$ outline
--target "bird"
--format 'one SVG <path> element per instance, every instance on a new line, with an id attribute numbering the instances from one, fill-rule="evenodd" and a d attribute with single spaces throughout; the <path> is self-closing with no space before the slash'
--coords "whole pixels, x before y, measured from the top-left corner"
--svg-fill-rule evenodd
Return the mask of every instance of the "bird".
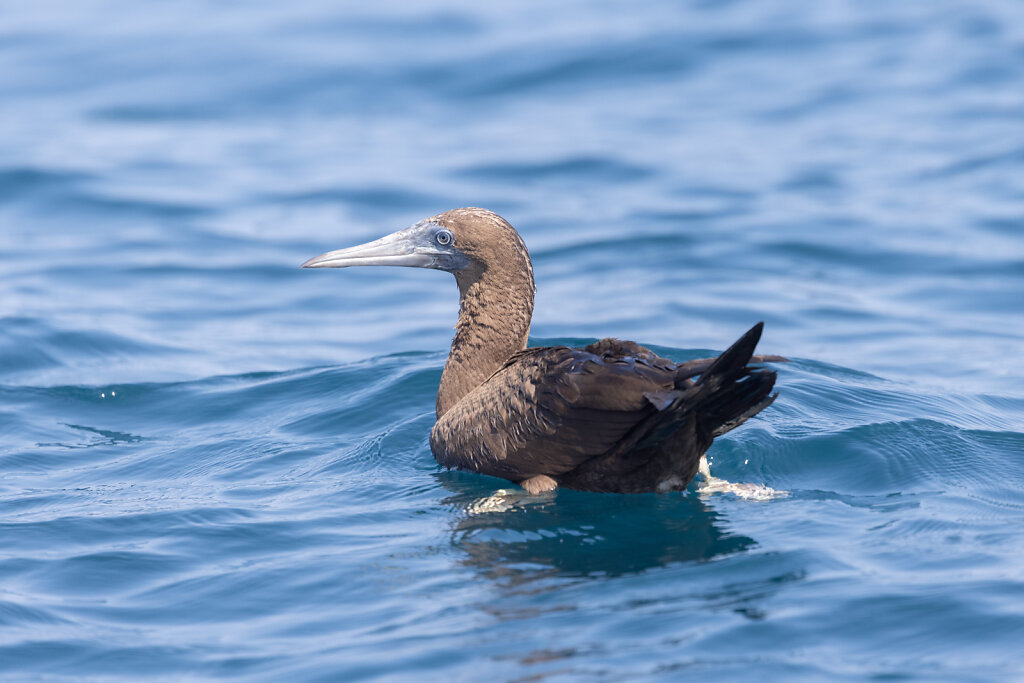
<path id="1" fill-rule="evenodd" d="M 764 322 L 757 323 L 718 357 L 675 363 L 634 342 L 607 337 L 579 349 L 566 346 L 527 347 L 536 291 L 532 263 L 524 241 L 508 221 L 490 210 L 472 207 L 446 211 L 374 241 L 324 253 L 306 261 L 301 268 L 341 268 L 359 266 L 402 266 L 441 270 L 454 274 L 460 296 L 459 313 L 451 348 L 441 376 L 435 407 L 436 419 L 429 436 L 430 449 L 441 466 L 507 479 L 534 495 L 562 488 L 609 493 L 669 492 L 685 489 L 697 473 L 699 464 L 714 438 L 737 427 L 775 401 L 776 371 L 752 364 L 787 360 L 781 356 L 753 356 Z"/>

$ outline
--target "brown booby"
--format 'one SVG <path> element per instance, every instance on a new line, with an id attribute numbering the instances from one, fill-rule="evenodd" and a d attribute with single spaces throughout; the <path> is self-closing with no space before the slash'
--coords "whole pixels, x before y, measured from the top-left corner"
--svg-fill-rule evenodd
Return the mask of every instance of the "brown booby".
<path id="1" fill-rule="evenodd" d="M 373 242 L 329 252 L 308 260 L 301 267 L 404 266 L 443 270 L 454 274 L 460 293 L 460 314 L 435 403 L 437 420 L 430 433 L 430 446 L 438 462 L 445 467 L 469 470 L 517 482 L 531 494 L 563 487 L 582 490 L 626 493 L 685 489 L 696 473 L 700 459 L 716 437 L 736 427 L 772 403 L 776 373 L 747 363 L 786 360 L 777 356 L 752 356 L 764 324 L 759 322 L 717 358 L 674 363 L 633 342 L 606 338 L 580 349 L 561 346 L 527 348 L 535 291 L 532 264 L 523 239 L 507 221 L 489 210 L 464 207 L 442 213 Z"/>

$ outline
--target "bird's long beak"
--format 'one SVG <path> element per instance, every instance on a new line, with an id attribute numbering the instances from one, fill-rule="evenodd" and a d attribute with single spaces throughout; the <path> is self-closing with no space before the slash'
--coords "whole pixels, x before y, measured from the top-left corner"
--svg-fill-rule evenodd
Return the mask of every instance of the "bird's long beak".
<path id="1" fill-rule="evenodd" d="M 302 264 L 301 268 L 339 268 L 359 266 L 401 266 L 430 268 L 434 265 L 436 253 L 424 244 L 422 237 L 423 230 L 415 226 L 365 244 L 327 252 L 308 260 Z"/>

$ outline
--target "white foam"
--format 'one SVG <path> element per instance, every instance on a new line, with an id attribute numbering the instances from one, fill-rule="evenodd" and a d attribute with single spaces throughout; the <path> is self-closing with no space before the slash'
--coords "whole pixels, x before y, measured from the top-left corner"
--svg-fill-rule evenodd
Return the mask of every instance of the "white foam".
<path id="1" fill-rule="evenodd" d="M 516 504 L 511 491 L 504 489 L 500 489 L 492 495 L 474 500 L 465 510 L 470 515 L 474 515 L 498 512 L 506 512 L 516 507 Z"/>
<path id="2" fill-rule="evenodd" d="M 762 484 L 734 483 L 713 476 L 710 471 L 710 467 L 706 456 L 702 456 L 699 466 L 699 474 L 703 480 L 698 489 L 698 493 L 703 496 L 709 496 L 715 493 L 731 493 L 743 499 L 757 501 L 766 501 L 788 496 L 788 491 L 778 491 Z"/>
<path id="3" fill-rule="evenodd" d="M 776 490 L 765 485 L 746 483 L 735 483 L 712 476 L 706 455 L 700 459 L 698 474 L 702 479 L 698 489 L 698 494 L 704 496 L 719 493 L 731 493 L 742 499 L 754 501 L 766 501 L 789 496 L 789 492 Z M 524 508 L 531 503 L 546 502 L 555 499 L 555 491 L 550 491 L 532 495 L 521 489 L 499 489 L 491 495 L 474 500 L 465 509 L 469 516 L 491 513 L 501 513 Z"/>
<path id="4" fill-rule="evenodd" d="M 549 502 L 555 498 L 555 491 L 548 491 L 532 495 L 521 489 L 499 489 L 489 496 L 475 500 L 467 506 L 466 511 L 470 516 L 489 513 L 499 513 L 517 509 L 523 509 L 529 504 L 541 502 Z"/>

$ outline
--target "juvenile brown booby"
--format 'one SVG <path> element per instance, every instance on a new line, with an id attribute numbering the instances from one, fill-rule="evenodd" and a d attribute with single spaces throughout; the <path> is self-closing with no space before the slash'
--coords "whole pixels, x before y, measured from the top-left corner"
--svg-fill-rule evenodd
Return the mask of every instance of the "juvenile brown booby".
<path id="1" fill-rule="evenodd" d="M 483 473 L 517 482 L 531 494 L 562 487 L 582 490 L 627 493 L 684 489 L 697 472 L 699 461 L 715 437 L 738 426 L 773 402 L 774 371 L 747 366 L 752 362 L 786 360 L 777 356 L 752 356 L 764 323 L 758 323 L 716 359 L 704 359 L 677 364 L 633 342 L 607 338 L 580 349 L 562 346 L 526 348 L 535 294 L 532 264 L 525 244 L 513 227 L 497 214 L 481 208 L 462 208 L 443 213 L 370 243 L 328 252 L 307 261 L 301 267 L 404 266 L 443 270 L 454 274 L 460 293 L 460 312 L 451 349 L 442 375 L 436 403 L 437 420 L 430 433 L 430 446 L 440 465 Z"/>

